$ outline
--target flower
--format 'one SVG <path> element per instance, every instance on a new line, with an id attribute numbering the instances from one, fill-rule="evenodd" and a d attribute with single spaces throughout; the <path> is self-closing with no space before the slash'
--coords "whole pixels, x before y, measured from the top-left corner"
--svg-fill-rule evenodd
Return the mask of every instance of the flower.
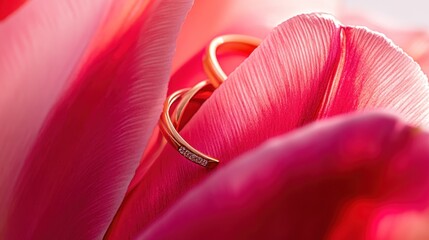
<path id="1" fill-rule="evenodd" d="M 402 115 L 408 122 L 425 127 L 428 125 L 428 98 L 429 88 L 426 77 L 414 62 L 382 36 L 363 28 L 344 27 L 330 16 L 315 14 L 298 16 L 287 21 L 274 30 L 245 62 L 232 73 L 227 80 L 210 98 L 195 115 L 181 133 L 197 149 L 222 160 L 224 165 L 258 146 L 266 140 L 280 135 L 317 120 L 353 111 L 362 111 L 372 109 L 392 110 Z M 180 161 L 180 156 L 173 148 L 165 148 L 158 160 L 153 163 L 149 170 L 144 169 L 139 183 L 131 189 L 112 225 L 113 229 L 110 236 L 114 238 L 125 232 L 132 232 L 135 228 L 150 232 L 152 221 L 162 215 L 165 209 L 173 208 L 177 200 L 186 192 L 193 193 L 190 189 L 207 176 L 205 171 Z M 184 66 L 186 74 L 179 74 L 177 81 L 183 76 L 189 76 L 191 71 L 195 71 L 195 62 L 191 60 L 190 66 Z M 238 214 L 242 222 L 246 223 L 249 217 L 245 214 Z M 187 208 L 190 214 L 202 215 L 205 213 Z M 189 230 L 195 225 L 200 226 L 195 221 L 191 221 Z M 221 186 L 232 192 L 226 184 Z M 237 232 L 241 233 L 246 230 L 238 228 Z M 170 231 L 180 235 L 182 231 Z M 379 158 L 380 149 L 374 158 Z M 290 238 L 299 238 L 295 235 L 289 235 Z M 193 234 L 184 230 L 183 234 Z M 212 193 L 211 197 L 215 198 L 217 194 Z M 212 234 L 215 239 L 221 236 Z M 291 161 L 287 157 L 282 161 Z M 360 197 L 357 191 L 355 198 Z M 187 219 L 184 214 L 181 219 Z"/>
<path id="2" fill-rule="evenodd" d="M 216 170 L 209 171 L 186 161 L 171 146 L 166 146 L 159 157 L 153 161 L 141 157 L 147 147 L 151 133 L 157 123 L 168 83 L 170 92 L 201 79 L 201 68 L 197 66 L 201 48 L 213 35 L 236 29 L 241 22 L 226 13 L 224 22 L 217 22 L 189 47 L 182 46 L 194 39 L 185 34 L 198 27 L 199 14 L 194 12 L 185 24 L 178 42 L 178 53 L 173 61 L 175 41 L 192 2 L 188 0 L 130 1 L 36 0 L 17 4 L 8 10 L 0 27 L 1 38 L 0 79 L 9 79 L 1 82 L 0 121 L 4 130 L 0 134 L 0 196 L 0 234 L 8 239 L 93 238 L 121 239 L 126 238 L 279 238 L 339 238 L 362 237 L 391 239 L 413 237 L 406 229 L 413 229 L 413 234 L 424 236 L 428 205 L 428 134 L 425 130 L 429 123 L 429 89 L 427 78 L 413 61 L 384 37 L 364 28 L 342 26 L 334 17 L 323 14 L 306 14 L 292 18 L 270 32 L 258 49 L 229 75 L 228 79 L 199 110 L 181 133 L 197 149 L 219 158 L 222 162 Z M 247 30 L 258 36 L 266 35 L 275 21 Z M 361 113 L 373 109 L 391 110 L 401 118 L 381 113 Z M 197 9 L 211 7 L 197 1 Z M 242 11 L 255 11 L 249 3 Z M 234 1 L 224 1 L 228 6 L 234 9 Z M 360 112 L 349 116 L 336 116 L 351 112 Z M 172 65 L 175 73 L 168 82 Z"/>

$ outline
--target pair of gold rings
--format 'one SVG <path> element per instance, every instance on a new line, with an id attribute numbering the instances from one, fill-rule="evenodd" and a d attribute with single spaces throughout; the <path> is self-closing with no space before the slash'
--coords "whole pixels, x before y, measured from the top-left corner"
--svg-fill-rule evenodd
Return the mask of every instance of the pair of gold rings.
<path id="1" fill-rule="evenodd" d="M 260 44 L 261 40 L 250 36 L 240 35 L 223 35 L 212 40 L 209 45 L 203 58 L 203 66 L 208 79 L 201 82 L 190 88 L 182 89 L 175 92 L 166 99 L 159 123 L 161 131 L 165 138 L 176 148 L 179 153 L 189 160 L 204 167 L 211 168 L 217 166 L 219 160 L 209 156 L 193 148 L 179 133 L 179 132 L 189 120 L 185 113 L 193 102 L 202 104 L 206 99 L 210 97 L 214 90 L 218 88 L 227 78 L 225 73 L 219 63 L 217 56 L 218 49 L 222 48 L 222 50 L 237 52 L 244 52 L 250 54 Z M 175 109 L 171 115 L 170 113 L 172 106 L 177 100 L 181 100 L 177 104 Z"/>

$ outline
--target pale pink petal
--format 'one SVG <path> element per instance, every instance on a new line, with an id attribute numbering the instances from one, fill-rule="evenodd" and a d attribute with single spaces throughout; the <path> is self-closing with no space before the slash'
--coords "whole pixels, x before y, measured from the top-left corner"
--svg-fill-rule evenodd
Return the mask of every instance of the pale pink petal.
<path id="1" fill-rule="evenodd" d="M 66 88 L 66 81 L 76 64 L 72 64 L 68 72 L 63 69 L 55 75 L 49 74 L 58 72 L 54 65 L 49 67 L 48 63 L 56 63 L 61 67 L 61 58 L 50 58 L 64 49 L 43 49 L 47 55 L 38 55 L 30 51 L 24 51 L 19 55 L 11 57 L 38 57 L 46 61 L 32 63 L 34 59 L 22 59 L 36 66 L 29 65 L 30 69 L 20 69 L 24 76 L 4 75 L 16 78 L 21 84 L 16 86 L 10 83 L 10 87 L 19 90 L 25 84 L 32 85 L 22 97 L 27 105 L 14 102 L 6 98 L 1 103 L 12 104 L 3 111 L 8 114 L 6 119 L 11 119 L 9 131 L 14 138 L 5 148 L 11 147 L 10 164 L 20 161 L 21 168 L 16 170 L 17 182 L 6 179 L 14 187 L 7 213 L 2 221 L 5 225 L 3 232 L 7 239 L 62 239 L 68 237 L 83 239 L 102 238 L 120 204 L 152 130 L 157 123 L 166 91 L 177 34 L 192 1 L 163 0 L 149 5 L 121 36 L 115 36 L 116 41 L 112 41 L 99 55 L 95 56 L 76 73 L 76 79 Z M 88 15 L 93 15 L 105 5 L 110 6 L 109 2 L 101 1 L 89 4 L 73 1 L 61 1 L 61 16 L 71 15 L 70 22 L 77 29 L 75 18 L 88 11 Z M 33 135 L 23 152 L 17 152 L 18 126 L 20 117 L 28 117 L 33 110 L 41 123 L 30 121 L 21 123 Z M 52 44 L 49 34 L 62 35 L 48 25 L 41 34 L 41 38 L 49 43 L 35 42 L 36 46 Z M 89 43 L 85 43 L 81 50 L 74 45 L 61 45 L 66 51 L 77 55 L 72 60 L 79 60 Z M 77 38 L 77 43 L 86 39 L 71 33 L 62 37 Z M 39 112 L 40 108 L 50 110 L 48 120 Z M 56 91 L 55 96 L 44 96 L 52 87 Z M 37 125 L 42 123 L 43 127 L 39 134 Z M 52 109 L 48 108 L 53 102 L 57 101 Z M 29 74 L 36 74 L 36 78 L 31 79 Z M 66 58 L 65 63 L 75 63 Z M 94 33 L 94 29 L 88 32 L 88 36 Z M 53 39 L 60 42 L 66 39 Z M 90 22 L 84 23 L 86 29 Z M 30 50 L 36 47 L 31 45 Z"/>
<path id="2" fill-rule="evenodd" d="M 349 32 L 348 28 L 343 27 L 332 17 L 321 14 L 300 15 L 287 21 L 274 30 L 243 64 L 238 67 L 202 107 L 180 134 L 197 149 L 221 160 L 218 171 L 235 157 L 256 147 L 266 140 L 297 128 L 323 117 L 327 105 L 335 109 L 368 99 L 366 92 L 355 92 L 361 95 L 350 95 L 342 98 L 342 103 L 339 107 L 328 105 L 336 95 L 327 95 L 336 85 L 334 83 L 346 69 L 349 77 L 361 77 L 349 75 L 355 70 L 367 69 L 367 79 L 376 79 L 378 66 L 386 66 L 384 62 L 374 63 L 371 59 L 359 58 L 360 54 L 346 55 L 353 50 L 366 52 L 372 48 L 363 49 L 367 41 L 377 39 L 375 48 L 383 48 L 387 57 L 396 57 L 388 61 L 393 65 L 386 67 L 387 71 L 380 75 L 379 82 L 371 80 L 374 89 L 381 89 L 378 85 L 385 86 L 387 92 L 374 96 L 374 105 L 365 105 L 366 109 L 381 108 L 385 96 L 389 101 L 390 109 L 416 124 L 427 127 L 429 119 L 429 91 L 427 85 L 427 80 L 419 70 L 418 65 L 377 34 L 362 30 L 356 30 L 366 34 L 367 39 L 361 38 L 362 47 L 353 45 L 344 34 Z M 137 174 L 143 179 L 131 189 L 115 219 L 112 235 L 118 238 L 126 233 L 133 237 L 137 231 L 142 231 L 182 195 L 211 172 L 186 160 L 174 149 L 168 145 L 144 176 Z M 402 80 L 407 80 L 408 89 L 401 88 L 401 93 L 387 86 L 399 86 Z M 362 79 L 352 82 L 353 79 L 346 79 L 350 85 L 359 85 Z M 422 96 L 417 103 L 414 96 Z M 350 63 L 358 59 L 354 66 Z M 356 111 L 351 106 L 348 111 Z"/>
<path id="3" fill-rule="evenodd" d="M 365 28 L 356 28 L 346 27 L 344 30 L 344 43 L 345 45 L 343 65 L 337 79 L 335 79 L 331 91 L 331 98 L 327 101 L 324 112 L 321 112 L 321 116 L 325 117 L 356 110 L 359 111 L 370 109 L 386 109 L 391 110 L 399 114 L 409 122 L 427 128 L 429 127 L 429 87 L 428 80 L 418 65 L 414 63 L 412 59 L 408 57 L 397 47 L 383 36 L 370 31 Z"/>
<path id="4" fill-rule="evenodd" d="M 292 16 L 305 12 L 321 12 L 336 13 L 340 2 L 339 0 L 324 0 L 320 1 L 300 0 L 232 0 L 196 0 L 185 22 L 183 29 L 179 35 L 177 52 L 173 62 L 173 70 L 175 71 L 193 56 L 209 42 L 212 38 L 224 33 L 247 34 L 254 36 L 264 38 L 271 30 L 271 29 Z"/>
<path id="5" fill-rule="evenodd" d="M 377 224 L 373 229 L 372 224 L 377 222 L 377 216 L 387 208 L 408 211 L 419 211 L 429 203 L 428 189 L 429 185 L 429 134 L 419 132 L 388 115 L 374 114 L 358 114 L 351 117 L 340 117 L 333 120 L 318 123 L 270 141 L 257 149 L 242 156 L 226 167 L 219 170 L 179 201 L 144 233 L 141 239 L 331 239 L 376 239 Z M 353 222 L 343 223 L 344 217 L 358 199 L 367 199 L 366 211 L 355 212 Z"/>
<path id="6" fill-rule="evenodd" d="M 342 9 L 340 19 L 347 24 L 366 26 L 374 30 L 381 32 L 391 39 L 418 63 L 422 68 L 423 72 L 429 75 L 429 30 L 412 26 L 405 27 L 405 26 L 400 27 L 395 25 L 394 23 L 398 23 L 398 20 L 388 19 L 379 19 L 370 14 L 363 16 L 360 14 L 355 13 L 349 10 Z"/>
<path id="7" fill-rule="evenodd" d="M 89 2 L 84 0 L 73 1 L 69 0 L 56 1 L 46 0 L 34 0 L 25 4 L 7 19 L 0 23 L 0 92 L 0 121 L 1 125 L 0 136 L 0 199 L 0 233 L 4 222 L 5 212 L 9 205 L 11 191 L 14 187 L 27 156 L 37 137 L 39 132 L 54 104 L 67 88 L 80 61 L 92 39 L 95 32 L 99 27 L 110 6 L 110 0 L 106 1 L 98 0 Z"/>

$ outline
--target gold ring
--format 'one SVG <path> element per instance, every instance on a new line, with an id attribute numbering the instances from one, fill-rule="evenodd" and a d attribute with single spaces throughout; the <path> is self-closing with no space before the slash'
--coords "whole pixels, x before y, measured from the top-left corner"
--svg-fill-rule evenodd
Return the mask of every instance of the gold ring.
<path id="1" fill-rule="evenodd" d="M 202 153 L 194 148 L 183 139 L 176 129 L 176 127 L 171 119 L 170 115 L 170 111 L 171 107 L 176 101 L 185 96 L 187 92 L 194 92 L 193 96 L 199 91 L 196 89 L 204 89 L 206 86 L 211 86 L 207 81 L 203 81 L 195 86 L 191 89 L 183 89 L 175 92 L 167 98 L 164 104 L 163 112 L 160 119 L 160 128 L 162 132 L 166 138 L 179 152 L 182 155 L 191 161 L 204 167 L 211 168 L 215 167 L 220 161 Z"/>
<path id="2" fill-rule="evenodd" d="M 218 87 L 227 79 L 227 76 L 221 67 L 217 58 L 217 50 L 221 47 L 227 50 L 241 51 L 250 54 L 261 43 L 261 39 L 244 35 L 233 34 L 229 35 L 225 35 L 217 37 L 211 41 L 205 55 L 203 59 L 203 64 L 206 75 L 207 74 L 210 81 L 216 89 Z"/>
<path id="3" fill-rule="evenodd" d="M 253 37 L 242 35 L 225 35 L 216 38 L 212 41 L 207 49 L 206 54 L 203 59 L 204 70 L 208 77 L 208 80 L 200 82 L 191 88 L 183 89 L 175 92 L 166 99 L 159 123 L 161 131 L 164 136 L 179 152 L 182 155 L 191 161 L 204 167 L 212 168 L 218 165 L 219 161 L 199 151 L 194 148 L 182 138 L 179 132 L 191 118 L 188 113 L 194 103 L 197 103 L 197 109 L 208 99 L 215 89 L 221 85 L 225 81 L 227 77 L 225 73 L 222 69 L 217 58 L 217 50 L 221 46 L 228 50 L 240 51 L 250 53 L 260 44 L 261 40 Z M 170 113 L 172 106 L 177 100 L 180 100 L 177 105 L 171 116 Z"/>
<path id="4" fill-rule="evenodd" d="M 181 131 L 184 126 L 185 126 L 192 116 L 192 115 L 188 114 L 192 109 L 194 114 L 201 106 L 211 95 L 215 89 L 212 84 L 207 81 L 202 81 L 191 88 L 186 92 L 182 96 L 173 113 L 171 117 L 173 124 L 177 130 L 177 131 Z"/>

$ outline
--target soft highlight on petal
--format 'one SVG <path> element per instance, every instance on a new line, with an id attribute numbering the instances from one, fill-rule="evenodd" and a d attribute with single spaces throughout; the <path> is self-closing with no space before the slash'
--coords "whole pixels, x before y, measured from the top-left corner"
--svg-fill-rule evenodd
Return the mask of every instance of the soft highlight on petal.
<path id="1" fill-rule="evenodd" d="M 417 211 L 395 212 L 386 214 L 379 220 L 378 227 L 376 232 L 378 239 L 389 239 L 396 240 L 411 239 L 409 240 L 418 239 L 429 239 L 429 207 L 424 211 Z"/>
<path id="2" fill-rule="evenodd" d="M 407 26 L 397 27 L 397 21 L 392 19 L 379 19 L 372 15 L 363 15 L 349 10 L 343 9 L 340 13 L 340 18 L 345 24 L 366 26 L 374 30 L 381 32 L 391 39 L 418 63 L 422 68 L 423 72 L 429 75 L 429 30 L 422 28 L 416 28 L 413 26 Z"/>
<path id="3" fill-rule="evenodd" d="M 5 221 L 6 211 L 10 204 L 11 198 L 11 191 L 15 185 L 25 161 L 49 113 L 56 102 L 68 87 L 74 76 L 77 67 L 89 44 L 108 11 L 110 4 L 110 0 L 106 1 L 99 0 L 93 1 L 78 0 L 74 1 L 66 0 L 57 1 L 45 0 L 33 0 L 25 4 L 16 12 L 0 24 L 0 86 L 1 91 L 0 98 L 0 195 L 0 235 Z"/>
<path id="4" fill-rule="evenodd" d="M 102 238 L 121 202 L 153 128 L 157 123 L 166 91 L 177 35 L 192 1 L 162 0 L 150 5 L 118 40 L 111 43 L 100 55 L 84 66 L 70 86 L 52 110 L 30 153 L 26 158 L 13 193 L 13 203 L 8 210 L 4 235 L 9 239 L 62 239 L 68 237 L 83 239 Z"/>
<path id="5" fill-rule="evenodd" d="M 399 114 L 409 122 L 429 129 L 429 84 L 426 76 L 418 65 L 400 49 L 382 35 L 371 31 L 366 28 L 356 27 L 345 27 L 346 54 L 343 68 L 340 73 L 340 77 L 337 88 L 330 104 L 326 109 L 325 116 L 331 116 L 352 111 L 361 111 L 367 109 L 385 109 L 393 111 Z"/>
<path id="6" fill-rule="evenodd" d="M 117 0 L 113 1 L 108 13 L 104 23 L 94 36 L 92 42 L 87 51 L 88 55 L 87 58 L 95 57 L 101 52 L 110 44 L 115 41 L 119 41 L 121 37 L 129 28 L 144 12 L 150 5 L 157 4 L 157 1 L 151 0 Z"/>
<path id="7" fill-rule="evenodd" d="M 336 13 L 339 6 L 340 1 L 336 0 L 308 1 L 310 0 L 290 0 L 286 1 L 276 0 L 267 0 L 263 1 L 257 0 L 196 0 L 185 22 L 183 29 L 179 35 L 177 52 L 174 59 L 173 66 L 173 71 L 175 71 L 197 53 L 213 38 L 221 34 L 231 33 L 238 34 L 246 34 L 262 38 L 268 35 L 271 29 L 292 16 L 305 12 L 310 12 L 319 11 L 331 13 Z"/>
<path id="8" fill-rule="evenodd" d="M 203 239 L 346 239 L 377 239 L 370 224 L 376 222 L 378 213 L 383 212 L 385 206 L 400 204 L 403 212 L 420 211 L 428 202 L 429 172 L 429 133 L 417 133 L 415 129 L 404 124 L 391 116 L 380 114 L 357 114 L 320 122 L 270 141 L 262 146 L 240 157 L 224 168 L 220 169 L 179 201 L 141 236 L 142 239 Z M 371 204 L 361 204 L 359 218 L 355 213 L 353 221 L 343 225 L 343 214 L 350 210 L 349 203 L 361 198 L 368 199 Z M 340 228 L 342 235 L 333 235 Z M 355 224 L 361 220 L 363 224 Z"/>

